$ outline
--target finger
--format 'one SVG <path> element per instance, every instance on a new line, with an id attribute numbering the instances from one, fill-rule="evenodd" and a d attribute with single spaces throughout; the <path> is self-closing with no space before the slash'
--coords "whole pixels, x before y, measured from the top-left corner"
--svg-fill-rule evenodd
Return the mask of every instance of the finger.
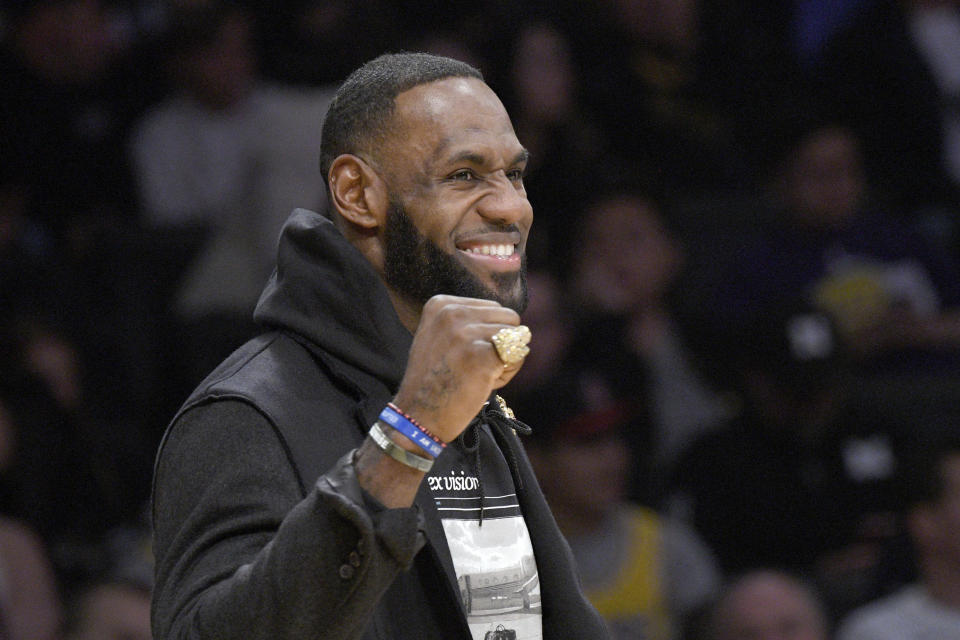
<path id="1" fill-rule="evenodd" d="M 529 328 L 524 325 L 509 326 L 498 329 L 490 335 L 489 340 L 497 356 L 506 368 L 520 364 L 529 353 L 530 349 L 528 345 L 532 336 Z"/>
<path id="2" fill-rule="evenodd" d="M 501 388 L 511 381 L 513 377 L 517 374 L 522 367 L 525 361 L 522 361 L 514 365 L 504 365 L 502 370 L 494 383 L 494 389 L 498 389 Z"/>
<path id="3" fill-rule="evenodd" d="M 444 306 L 452 304 L 458 304 L 467 306 L 490 307 L 497 307 L 502 306 L 497 302 L 492 300 L 443 294 L 439 294 L 430 298 L 425 305 L 434 306 Z"/>
<path id="4" fill-rule="evenodd" d="M 475 325 L 479 324 L 500 325 L 492 329 L 488 335 L 492 335 L 496 331 L 506 326 L 517 326 L 520 322 L 520 316 L 514 310 L 497 305 L 491 306 L 464 304 L 449 304 L 432 312 L 427 318 L 428 323 L 437 323 L 451 327 L 462 327 L 466 325 Z"/>

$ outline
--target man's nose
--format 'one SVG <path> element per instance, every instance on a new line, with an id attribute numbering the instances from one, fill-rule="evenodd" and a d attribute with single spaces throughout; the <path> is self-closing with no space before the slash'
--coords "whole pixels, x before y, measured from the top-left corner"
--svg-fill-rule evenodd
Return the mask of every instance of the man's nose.
<path id="1" fill-rule="evenodd" d="M 514 224 L 524 220 L 532 218 L 532 208 L 525 194 L 524 190 L 506 176 L 502 174 L 492 181 L 490 190 L 479 203 L 478 210 L 483 217 L 499 224 Z"/>

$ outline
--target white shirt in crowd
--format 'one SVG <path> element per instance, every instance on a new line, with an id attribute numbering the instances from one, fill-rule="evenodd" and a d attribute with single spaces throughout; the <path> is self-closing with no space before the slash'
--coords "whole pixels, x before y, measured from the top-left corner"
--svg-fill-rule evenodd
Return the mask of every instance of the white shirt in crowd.
<path id="1" fill-rule="evenodd" d="M 910 585 L 889 596 L 854 611 L 842 623 L 837 634 L 837 640 L 960 640 L 960 610 L 943 605 L 932 599 L 920 585 Z"/>

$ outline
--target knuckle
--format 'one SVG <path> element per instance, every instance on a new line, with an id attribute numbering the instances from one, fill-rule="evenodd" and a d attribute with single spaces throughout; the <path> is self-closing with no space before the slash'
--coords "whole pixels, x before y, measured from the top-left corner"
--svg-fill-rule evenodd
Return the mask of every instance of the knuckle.
<path id="1" fill-rule="evenodd" d="M 443 308 L 446 302 L 444 301 L 445 296 L 439 295 L 435 295 L 427 300 L 427 301 L 424 305 L 424 313 L 428 313 L 432 314 Z"/>
<path id="2" fill-rule="evenodd" d="M 438 319 L 443 325 L 448 327 L 454 325 L 457 319 L 461 316 L 462 312 L 459 305 L 453 304 L 446 304 L 438 310 L 437 315 Z"/>

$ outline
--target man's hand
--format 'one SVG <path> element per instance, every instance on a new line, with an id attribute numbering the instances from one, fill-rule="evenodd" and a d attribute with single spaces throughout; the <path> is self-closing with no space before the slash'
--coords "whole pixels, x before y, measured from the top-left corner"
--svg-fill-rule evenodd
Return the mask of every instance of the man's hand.
<path id="1" fill-rule="evenodd" d="M 523 362 L 506 367 L 498 355 L 490 339 L 501 328 L 517 326 L 521 319 L 516 312 L 493 301 L 444 295 L 437 295 L 425 304 L 410 352 L 407 368 L 395 401 L 398 406 L 442 440 L 449 442 L 461 433 L 481 408 L 492 391 L 505 385 L 516 374 Z"/>
<path id="2" fill-rule="evenodd" d="M 395 401 L 396 405 L 444 442 L 452 441 L 465 429 L 487 400 L 492 391 L 503 386 L 516 374 L 523 362 L 505 367 L 490 339 L 501 328 L 518 326 L 520 319 L 516 312 L 493 301 L 442 295 L 431 298 L 425 305 L 411 348 L 407 368 Z M 412 504 L 424 474 L 400 463 L 382 453 L 368 436 L 358 453 L 356 463 L 359 484 L 388 508 L 406 507 Z M 424 452 L 402 434 L 386 426 L 389 437 L 398 445 L 418 455 Z"/>

